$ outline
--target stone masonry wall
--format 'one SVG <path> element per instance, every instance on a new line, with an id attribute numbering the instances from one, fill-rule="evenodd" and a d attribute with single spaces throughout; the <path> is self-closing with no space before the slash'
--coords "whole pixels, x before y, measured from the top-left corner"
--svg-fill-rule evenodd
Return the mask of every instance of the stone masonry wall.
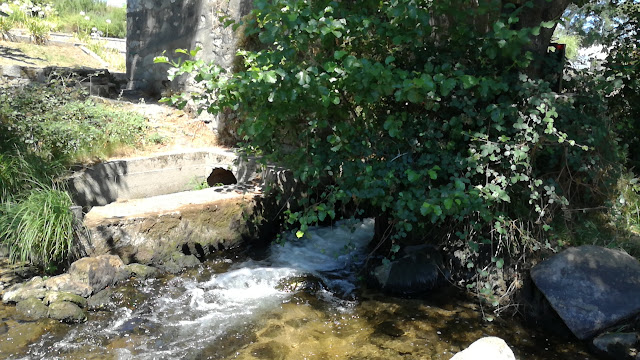
<path id="1" fill-rule="evenodd" d="M 154 64 L 153 59 L 166 51 L 165 55 L 173 60 L 177 59 L 174 49 L 193 49 L 198 46 L 202 48 L 198 58 L 213 61 L 226 68 L 231 68 L 237 47 L 238 36 L 229 28 L 224 28 L 218 18 L 223 14 L 237 20 L 250 12 L 252 0 L 127 0 L 127 66 L 128 89 L 142 91 L 152 96 L 159 96 L 166 90 L 176 91 L 188 87 L 190 83 L 168 83 L 167 78 L 168 65 L 162 64 Z"/>

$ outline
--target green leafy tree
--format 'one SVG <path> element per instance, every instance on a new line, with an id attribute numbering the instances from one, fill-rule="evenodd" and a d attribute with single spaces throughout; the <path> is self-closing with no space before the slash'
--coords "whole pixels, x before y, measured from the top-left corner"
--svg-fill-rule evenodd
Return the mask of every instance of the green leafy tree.
<path id="1" fill-rule="evenodd" d="M 565 168 L 548 166 L 546 159 L 559 157 L 565 153 L 587 155 L 592 148 L 566 135 L 572 124 L 564 120 L 565 129 L 558 126 L 559 110 L 574 109 L 570 102 L 561 102 L 545 80 L 545 54 L 556 24 L 569 1 L 535 2 L 480 1 L 475 6 L 463 1 L 431 2 L 400 0 L 345 2 L 336 1 L 258 0 L 252 15 L 241 24 L 246 37 L 257 39 L 260 45 L 239 52 L 241 63 L 233 73 L 199 59 L 175 62 L 172 77 L 193 73 L 202 90 L 190 94 L 176 95 L 170 101 L 183 107 L 192 100 L 200 110 L 216 114 L 232 109 L 242 120 L 237 130 L 245 149 L 288 168 L 309 188 L 298 199 L 302 210 L 288 213 L 290 223 L 297 226 L 301 237 L 310 225 L 336 218 L 345 209 L 377 217 L 377 239 L 392 255 L 402 244 L 449 241 L 452 249 L 461 248 L 474 255 L 465 258 L 464 266 L 475 268 L 474 260 L 484 249 L 490 253 L 486 260 L 502 270 L 507 254 L 515 259 L 529 249 L 538 249 L 554 213 L 568 204 L 554 176 Z M 168 57 L 159 57 L 157 62 L 169 62 Z"/>

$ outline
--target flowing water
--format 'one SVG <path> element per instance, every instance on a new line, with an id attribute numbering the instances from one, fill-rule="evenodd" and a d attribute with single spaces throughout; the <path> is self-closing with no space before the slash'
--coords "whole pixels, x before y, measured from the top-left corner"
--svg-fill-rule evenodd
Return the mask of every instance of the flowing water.
<path id="1" fill-rule="evenodd" d="M 85 324 L 67 325 L 48 320 L 34 322 L 11 320 L 16 311 L 11 307 L 0 308 L 0 317 L 7 325 L 0 329 L 0 358 L 19 359 L 353 359 L 447 359 L 482 336 L 498 336 L 506 340 L 520 359 L 595 359 L 582 345 L 562 340 L 556 341 L 523 326 L 515 319 L 501 319 L 491 322 L 483 321 L 478 305 L 458 297 L 453 290 L 445 290 L 428 299 L 402 299 L 385 296 L 359 287 L 358 270 L 363 266 L 364 250 L 372 235 L 373 222 L 342 223 L 332 228 L 321 228 L 311 231 L 311 238 L 301 241 L 290 239 L 283 245 L 275 244 L 262 253 L 229 256 L 205 262 L 202 267 L 178 275 L 143 281 L 131 281 L 114 289 L 115 311 L 92 312 Z"/>

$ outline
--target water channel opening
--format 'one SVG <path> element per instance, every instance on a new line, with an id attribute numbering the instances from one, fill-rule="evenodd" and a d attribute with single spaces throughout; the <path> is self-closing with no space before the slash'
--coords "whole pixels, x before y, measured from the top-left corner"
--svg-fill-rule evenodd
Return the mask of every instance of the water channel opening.
<path id="1" fill-rule="evenodd" d="M 230 185 L 237 184 L 237 180 L 233 173 L 229 170 L 221 168 L 214 168 L 210 175 L 207 178 L 207 184 L 211 187 L 219 186 L 224 185 Z"/>

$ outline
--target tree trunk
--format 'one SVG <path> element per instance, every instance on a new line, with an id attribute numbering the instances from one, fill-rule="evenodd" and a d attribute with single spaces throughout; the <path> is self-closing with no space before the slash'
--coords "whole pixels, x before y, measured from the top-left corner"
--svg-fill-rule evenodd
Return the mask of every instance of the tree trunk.
<path id="1" fill-rule="evenodd" d="M 514 3 L 518 9 L 524 7 L 519 17 L 519 22 L 514 25 L 515 29 L 530 28 L 539 26 L 541 22 L 559 20 L 566 9 L 572 2 L 572 0 L 533 0 L 533 7 L 526 7 L 521 0 L 512 1 L 506 0 L 503 3 L 503 8 L 508 3 Z M 539 78 L 543 76 L 545 71 L 543 66 L 545 57 L 555 29 L 556 25 L 550 28 L 541 27 L 539 35 L 531 37 L 531 41 L 525 50 L 531 51 L 534 56 L 534 60 L 531 65 L 527 70 L 527 75 L 532 78 Z"/>

